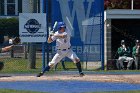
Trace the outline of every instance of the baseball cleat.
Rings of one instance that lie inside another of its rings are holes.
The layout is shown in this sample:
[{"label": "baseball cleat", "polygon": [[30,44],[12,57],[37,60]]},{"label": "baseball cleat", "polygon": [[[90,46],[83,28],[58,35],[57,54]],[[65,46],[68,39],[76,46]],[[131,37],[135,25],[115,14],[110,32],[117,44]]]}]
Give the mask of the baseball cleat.
[{"label": "baseball cleat", "polygon": [[41,72],[36,76],[39,77],[43,75],[45,73]]},{"label": "baseball cleat", "polygon": [[80,76],[81,77],[85,76],[83,72],[82,72],[79,74]]}]

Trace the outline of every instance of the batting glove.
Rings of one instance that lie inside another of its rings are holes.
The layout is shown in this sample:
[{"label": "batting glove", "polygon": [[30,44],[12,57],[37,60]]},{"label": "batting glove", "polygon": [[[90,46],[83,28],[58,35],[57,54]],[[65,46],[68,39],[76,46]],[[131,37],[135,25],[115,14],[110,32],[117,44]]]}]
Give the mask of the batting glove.
[{"label": "batting glove", "polygon": [[51,30],[49,33],[49,36],[53,36],[54,34],[53,30],[52,32]]}]

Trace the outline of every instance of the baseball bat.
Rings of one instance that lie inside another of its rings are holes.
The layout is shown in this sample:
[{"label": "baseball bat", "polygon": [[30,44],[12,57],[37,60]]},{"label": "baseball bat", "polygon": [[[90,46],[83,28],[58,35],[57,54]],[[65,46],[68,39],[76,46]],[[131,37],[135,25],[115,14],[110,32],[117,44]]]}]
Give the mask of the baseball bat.
[{"label": "baseball bat", "polygon": [[71,36],[74,36],[74,29],[68,17],[66,15],[66,18],[67,30],[68,28],[71,33]]},{"label": "baseball bat", "polygon": [[73,27],[68,17],[66,15],[66,20],[68,24],[67,25],[71,28],[69,29],[73,30]]},{"label": "baseball bat", "polygon": [[58,22],[56,20],[54,24],[52,29],[52,31],[50,26],[49,30],[49,35],[52,35],[53,34]]},{"label": "baseball bat", "polygon": [[54,31],[56,27],[58,22],[56,20],[55,23],[54,23],[52,31]]}]

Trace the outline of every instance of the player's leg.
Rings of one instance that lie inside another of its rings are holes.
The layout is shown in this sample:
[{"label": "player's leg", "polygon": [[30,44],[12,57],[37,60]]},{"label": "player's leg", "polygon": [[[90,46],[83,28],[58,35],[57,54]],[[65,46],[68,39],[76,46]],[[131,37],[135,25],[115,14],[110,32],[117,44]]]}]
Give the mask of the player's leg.
[{"label": "player's leg", "polygon": [[37,77],[38,77],[42,76],[45,72],[50,70],[50,68],[51,68],[59,62],[63,57],[61,54],[57,53],[56,53],[51,62],[49,62],[48,66],[46,66],[44,70],[37,75]]},{"label": "player's leg", "polygon": [[137,71],[138,67],[138,57],[134,57],[135,68]]},{"label": "player's leg", "polygon": [[128,60],[127,69],[129,70],[134,60],[132,57],[127,57],[126,60]]},{"label": "player's leg", "polygon": [[[65,60],[62,59],[61,62],[63,70],[67,70],[65,66]],[[57,63],[54,68],[55,72],[57,70],[58,64],[59,63]]]},{"label": "player's leg", "polygon": [[64,57],[61,61],[61,62],[63,69],[63,70],[67,70],[65,66],[65,59]]},{"label": "player's leg", "polygon": [[82,71],[80,60],[75,53],[76,52],[74,52],[71,50],[70,49],[67,55],[68,59],[69,58],[75,63],[80,75],[80,76],[84,76],[83,72]]},{"label": "player's leg", "polygon": [[134,56],[136,57],[134,57],[135,67],[137,71],[139,68],[139,57]]},{"label": "player's leg", "polygon": [[119,63],[121,68],[124,69],[124,67],[123,63],[125,60],[125,58],[123,57],[119,57],[118,62]]},{"label": "player's leg", "polygon": [[54,67],[55,72],[56,71],[58,66],[58,62]]}]

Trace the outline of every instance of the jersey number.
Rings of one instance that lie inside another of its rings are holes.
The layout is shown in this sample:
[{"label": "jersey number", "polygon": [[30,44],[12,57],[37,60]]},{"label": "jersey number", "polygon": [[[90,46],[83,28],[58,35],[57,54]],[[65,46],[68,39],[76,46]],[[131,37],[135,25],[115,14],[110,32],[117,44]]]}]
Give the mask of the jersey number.
[{"label": "jersey number", "polygon": [[64,42],[67,43],[67,39],[65,37]]}]

